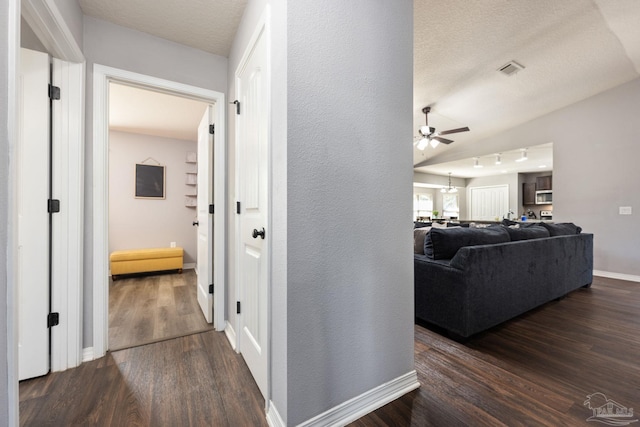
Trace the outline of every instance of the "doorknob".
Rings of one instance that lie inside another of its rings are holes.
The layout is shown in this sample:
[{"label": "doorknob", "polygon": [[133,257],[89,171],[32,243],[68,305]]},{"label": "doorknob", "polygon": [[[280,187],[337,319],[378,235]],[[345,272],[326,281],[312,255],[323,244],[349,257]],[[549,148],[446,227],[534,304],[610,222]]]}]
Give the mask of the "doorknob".
[{"label": "doorknob", "polygon": [[256,229],[253,230],[252,235],[252,236],[254,239],[258,237],[260,235],[263,240],[265,237],[265,231],[264,226],[261,231],[259,231]]},{"label": "doorknob", "polygon": [[195,226],[199,226],[199,221],[195,220],[197,221],[193,221],[192,225]]}]

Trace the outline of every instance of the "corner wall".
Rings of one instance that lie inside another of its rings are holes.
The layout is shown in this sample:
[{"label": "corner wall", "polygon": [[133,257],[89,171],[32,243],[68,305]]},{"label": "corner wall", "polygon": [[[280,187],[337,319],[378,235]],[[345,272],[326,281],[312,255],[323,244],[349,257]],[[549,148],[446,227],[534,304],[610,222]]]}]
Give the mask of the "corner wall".
[{"label": "corner wall", "polygon": [[412,139],[413,77],[413,2],[408,0],[364,1],[331,1],[297,0],[288,3],[287,16],[287,325],[287,425],[297,425],[364,393],[413,371],[413,336],[412,155]]}]

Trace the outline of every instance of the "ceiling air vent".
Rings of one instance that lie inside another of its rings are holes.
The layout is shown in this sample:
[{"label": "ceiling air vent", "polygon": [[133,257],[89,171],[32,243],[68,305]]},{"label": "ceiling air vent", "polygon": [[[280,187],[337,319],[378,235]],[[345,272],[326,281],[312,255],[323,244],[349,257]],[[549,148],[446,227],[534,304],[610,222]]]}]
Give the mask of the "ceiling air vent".
[{"label": "ceiling air vent", "polygon": [[525,68],[521,65],[514,61],[512,61],[508,63],[499,68],[498,71],[508,76],[515,74],[519,71]]}]

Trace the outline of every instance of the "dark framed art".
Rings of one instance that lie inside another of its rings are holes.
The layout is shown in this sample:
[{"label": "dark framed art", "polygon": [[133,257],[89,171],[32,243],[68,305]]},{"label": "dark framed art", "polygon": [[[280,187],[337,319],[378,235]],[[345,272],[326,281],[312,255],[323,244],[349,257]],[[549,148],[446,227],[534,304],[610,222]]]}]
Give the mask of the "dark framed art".
[{"label": "dark framed art", "polygon": [[136,164],[135,167],[135,198],[154,199],[165,199],[165,166],[156,165]]}]

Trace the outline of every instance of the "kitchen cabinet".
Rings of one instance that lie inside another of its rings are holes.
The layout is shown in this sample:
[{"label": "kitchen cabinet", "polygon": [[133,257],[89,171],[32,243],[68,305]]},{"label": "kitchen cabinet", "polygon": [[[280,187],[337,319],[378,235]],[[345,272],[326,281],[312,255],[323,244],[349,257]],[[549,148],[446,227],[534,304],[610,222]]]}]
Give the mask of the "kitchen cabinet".
[{"label": "kitchen cabinet", "polygon": [[546,176],[541,176],[536,178],[536,190],[540,191],[543,190],[552,190],[552,177],[553,176],[550,175]]},{"label": "kitchen cabinet", "polygon": [[535,195],[537,183],[523,183],[523,205],[532,205],[536,204],[536,193]]}]

